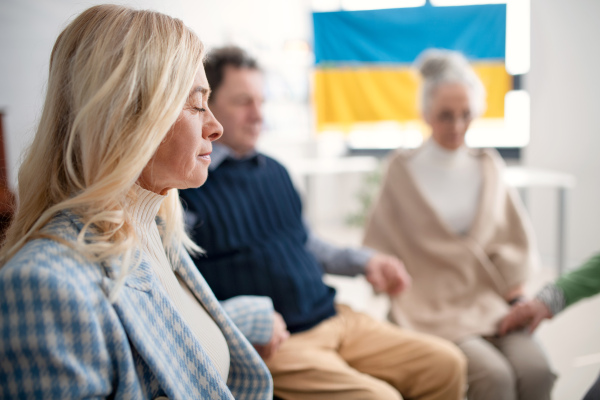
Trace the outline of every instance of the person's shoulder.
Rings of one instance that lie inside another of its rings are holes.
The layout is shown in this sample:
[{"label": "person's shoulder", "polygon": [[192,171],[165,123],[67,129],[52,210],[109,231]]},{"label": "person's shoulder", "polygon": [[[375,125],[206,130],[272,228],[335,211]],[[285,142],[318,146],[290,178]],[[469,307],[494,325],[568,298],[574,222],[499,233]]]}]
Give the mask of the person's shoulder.
[{"label": "person's shoulder", "polygon": [[266,171],[268,171],[271,173],[275,173],[289,177],[290,172],[286,166],[279,161],[274,158],[263,153],[258,154],[259,159],[258,162],[262,164]]},{"label": "person's shoulder", "polygon": [[492,148],[479,148],[469,150],[475,155],[482,159],[489,160],[492,164],[498,171],[502,170],[506,167],[506,163],[500,154],[496,149]]},{"label": "person's shoulder", "polygon": [[387,158],[386,162],[389,168],[405,168],[407,162],[416,155],[419,153],[420,148],[415,148],[409,149],[403,148],[399,148],[390,152]]},{"label": "person's shoulder", "polygon": [[263,162],[268,167],[281,169],[287,171],[287,168],[280,162],[274,158],[266,154],[262,153],[258,153],[257,157],[259,157],[259,162]]}]

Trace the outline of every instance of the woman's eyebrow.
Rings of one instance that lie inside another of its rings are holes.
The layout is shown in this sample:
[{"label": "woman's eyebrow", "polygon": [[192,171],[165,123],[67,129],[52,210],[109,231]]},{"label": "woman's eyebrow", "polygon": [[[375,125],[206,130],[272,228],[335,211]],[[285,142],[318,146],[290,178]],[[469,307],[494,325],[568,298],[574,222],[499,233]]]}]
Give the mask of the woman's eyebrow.
[{"label": "woman's eyebrow", "polygon": [[202,86],[195,86],[190,93],[190,97],[196,94],[196,93],[200,93],[204,96],[205,94],[206,96],[210,95],[210,89]]}]

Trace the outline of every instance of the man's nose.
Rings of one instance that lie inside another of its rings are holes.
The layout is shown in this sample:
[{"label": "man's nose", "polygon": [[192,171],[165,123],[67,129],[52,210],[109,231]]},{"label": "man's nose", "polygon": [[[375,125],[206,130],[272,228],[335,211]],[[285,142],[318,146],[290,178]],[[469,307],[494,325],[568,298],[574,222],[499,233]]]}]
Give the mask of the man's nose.
[{"label": "man's nose", "polygon": [[253,121],[261,122],[263,118],[262,111],[262,103],[256,101],[251,103],[250,108],[250,115]]}]

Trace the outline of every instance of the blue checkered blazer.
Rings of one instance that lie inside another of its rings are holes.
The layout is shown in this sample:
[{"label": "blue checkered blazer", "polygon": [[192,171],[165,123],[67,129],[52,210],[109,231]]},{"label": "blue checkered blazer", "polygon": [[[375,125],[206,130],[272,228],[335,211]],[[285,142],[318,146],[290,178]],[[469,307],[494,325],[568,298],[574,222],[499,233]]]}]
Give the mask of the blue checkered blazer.
[{"label": "blue checkered blazer", "polygon": [[[70,247],[53,240],[40,238],[28,242],[0,271],[0,398],[34,398],[73,399],[88,398],[147,399],[163,396],[174,399],[272,399],[272,380],[266,367],[258,355],[224,311],[185,251],[179,251],[180,262],[175,269],[220,327],[229,345],[231,364],[227,383],[222,379],[203,348],[172,304],[143,255],[141,264],[129,274],[114,303],[108,301],[108,294],[114,285],[119,263],[94,263]],[[52,220],[44,231],[68,241],[74,241],[82,225],[72,214],[64,213]],[[242,308],[256,306],[251,299],[236,302],[237,314],[244,315]],[[254,331],[266,333],[270,327],[254,323]],[[246,317],[246,329],[253,330]]]}]

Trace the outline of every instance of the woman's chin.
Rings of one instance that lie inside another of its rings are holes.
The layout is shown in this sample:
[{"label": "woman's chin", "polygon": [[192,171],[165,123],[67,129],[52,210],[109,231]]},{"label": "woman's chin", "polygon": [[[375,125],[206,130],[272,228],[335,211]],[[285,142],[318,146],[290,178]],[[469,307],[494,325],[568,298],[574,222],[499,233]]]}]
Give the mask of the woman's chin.
[{"label": "woman's chin", "polygon": [[187,183],[187,187],[183,188],[184,189],[197,188],[203,185],[206,181],[208,176],[207,174],[203,174],[203,175],[191,180]]}]

